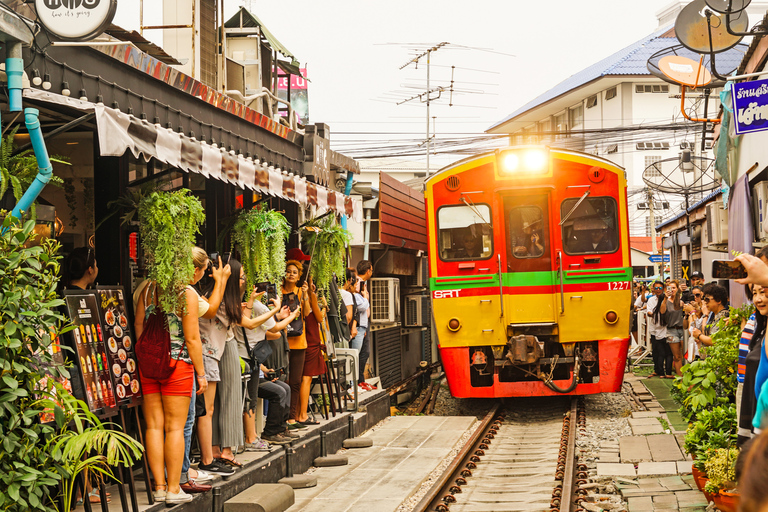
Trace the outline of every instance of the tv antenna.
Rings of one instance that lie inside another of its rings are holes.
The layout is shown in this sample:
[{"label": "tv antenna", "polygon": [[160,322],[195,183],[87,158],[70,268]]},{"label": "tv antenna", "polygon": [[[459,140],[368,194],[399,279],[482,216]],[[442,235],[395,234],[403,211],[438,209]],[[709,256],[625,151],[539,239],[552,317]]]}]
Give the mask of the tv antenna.
[{"label": "tv antenna", "polygon": [[[441,86],[434,89],[430,89],[430,62],[432,53],[449,44],[448,42],[441,42],[434,46],[427,49],[407,62],[399,68],[401,70],[413,64],[418,68],[419,60],[426,58],[426,91],[401,101],[396,104],[398,105],[418,99],[426,104],[426,175],[430,176],[430,144],[431,140],[430,131],[430,102],[434,99],[438,99],[441,95],[445,88]],[[437,92],[437,96],[432,96]]]}]

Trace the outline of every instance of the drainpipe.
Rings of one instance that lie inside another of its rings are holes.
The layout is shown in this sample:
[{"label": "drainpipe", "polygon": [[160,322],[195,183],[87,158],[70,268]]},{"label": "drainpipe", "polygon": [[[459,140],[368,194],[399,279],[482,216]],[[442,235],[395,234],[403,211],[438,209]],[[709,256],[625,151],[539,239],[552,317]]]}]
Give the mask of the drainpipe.
[{"label": "drainpipe", "polygon": [[367,209],[366,210],[365,224],[364,235],[364,250],[363,259],[368,261],[369,257],[370,231],[371,217],[371,208]]},{"label": "drainpipe", "polygon": [[[351,192],[353,184],[354,178],[354,174],[350,171],[348,171],[346,183],[344,192],[345,196],[349,196]],[[341,215],[341,224],[342,228],[346,230],[347,228],[348,219],[346,215]]]},{"label": "drainpipe", "polygon": [[44,140],[38,117],[39,111],[33,108],[24,109],[25,121],[33,148],[38,164],[38,174],[12,212],[12,215],[17,218],[21,218],[21,212],[27,212],[37,198],[44,187],[50,181],[53,171]]},{"label": "drainpipe", "polygon": [[8,84],[9,98],[9,106],[11,112],[20,112],[22,109],[22,82],[23,70],[22,45],[19,41],[9,45],[5,66]]}]

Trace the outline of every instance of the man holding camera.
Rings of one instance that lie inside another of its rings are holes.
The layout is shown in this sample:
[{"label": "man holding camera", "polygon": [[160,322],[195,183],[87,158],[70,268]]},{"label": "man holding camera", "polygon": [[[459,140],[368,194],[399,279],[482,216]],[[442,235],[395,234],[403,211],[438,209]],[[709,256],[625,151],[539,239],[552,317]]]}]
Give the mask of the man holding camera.
[{"label": "man holding camera", "polygon": [[290,386],[279,379],[280,372],[267,368],[264,364],[260,364],[258,397],[268,401],[268,410],[262,435],[262,439],[272,444],[284,445],[290,443],[296,435],[291,435],[286,424],[290,411]]}]

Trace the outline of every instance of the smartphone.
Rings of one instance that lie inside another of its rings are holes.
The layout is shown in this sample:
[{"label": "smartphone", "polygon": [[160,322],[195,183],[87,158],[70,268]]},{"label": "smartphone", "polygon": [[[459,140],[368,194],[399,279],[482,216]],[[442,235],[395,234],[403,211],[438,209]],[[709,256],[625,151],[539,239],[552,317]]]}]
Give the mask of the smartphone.
[{"label": "smartphone", "polygon": [[257,294],[258,293],[267,292],[271,284],[272,283],[266,282],[260,282],[255,285]]},{"label": "smartphone", "polygon": [[739,279],[747,277],[747,271],[740,262],[733,260],[718,259],[712,261],[712,277],[718,279]]}]

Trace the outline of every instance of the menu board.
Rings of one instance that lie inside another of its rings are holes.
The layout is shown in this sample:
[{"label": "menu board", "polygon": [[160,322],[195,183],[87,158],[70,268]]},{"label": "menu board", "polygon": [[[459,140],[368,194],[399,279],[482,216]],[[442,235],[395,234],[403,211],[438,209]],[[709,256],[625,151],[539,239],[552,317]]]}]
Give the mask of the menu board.
[{"label": "menu board", "polygon": [[89,290],[66,290],[64,294],[64,300],[68,311],[68,315],[75,327],[71,332],[73,340],[72,347],[75,351],[75,357],[80,367],[85,393],[85,399],[92,412],[103,417],[116,414],[116,401],[114,391],[114,386],[110,373],[97,298],[96,294]]},{"label": "menu board", "polygon": [[107,348],[108,367],[115,384],[115,395],[118,405],[133,406],[141,403],[142,395],[136,357],[134,350],[135,340],[125,301],[125,293],[123,287],[109,286],[100,286],[95,289],[103,323],[102,327]]}]

